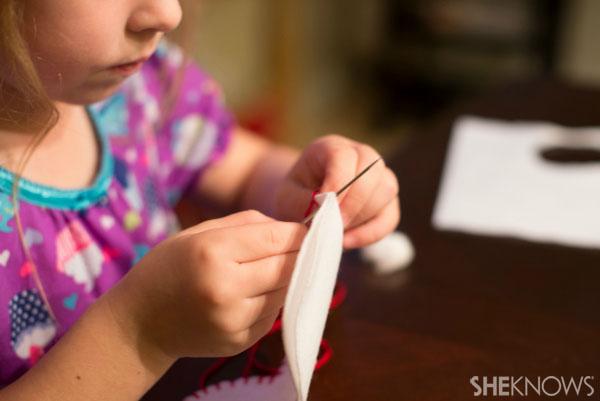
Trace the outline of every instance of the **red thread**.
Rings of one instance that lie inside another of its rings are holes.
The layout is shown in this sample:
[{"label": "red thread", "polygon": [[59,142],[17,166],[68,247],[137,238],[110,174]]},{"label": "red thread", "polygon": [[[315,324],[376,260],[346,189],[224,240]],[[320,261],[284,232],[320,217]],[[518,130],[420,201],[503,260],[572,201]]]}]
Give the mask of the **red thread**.
[{"label": "red thread", "polygon": [[342,304],[346,297],[348,292],[346,285],[342,282],[338,282],[336,285],[332,298],[329,309],[330,311],[335,309]]},{"label": "red thread", "polygon": [[[256,354],[260,345],[261,345],[263,339],[262,338],[256,342],[248,351],[248,359],[245,366],[243,371],[242,376],[247,379],[250,374],[255,363],[256,358]],[[269,335],[268,333],[267,336]]]},{"label": "red thread", "polygon": [[263,372],[268,376],[272,377],[273,379],[279,372],[279,367],[271,367],[258,361],[259,360],[254,360],[254,368]]},{"label": "red thread", "polygon": [[267,335],[270,335],[275,333],[281,330],[282,326],[282,321],[281,317],[278,317],[274,323],[272,327]]},{"label": "red thread", "polygon": [[318,189],[314,191],[313,191],[311,195],[311,199],[309,204],[305,212],[303,217],[305,218],[309,216],[314,210],[314,209],[319,207],[319,203],[315,199],[318,194],[320,193]]},{"label": "red thread", "polygon": [[206,387],[206,383],[209,378],[215,373],[231,358],[228,358],[223,357],[218,359],[203,372],[202,373],[199,379],[199,389],[203,391]]},{"label": "red thread", "polygon": [[322,355],[319,357],[315,366],[315,371],[318,370],[326,364],[328,363],[331,358],[333,354],[333,351],[328,342],[326,339],[322,339],[321,344]]}]

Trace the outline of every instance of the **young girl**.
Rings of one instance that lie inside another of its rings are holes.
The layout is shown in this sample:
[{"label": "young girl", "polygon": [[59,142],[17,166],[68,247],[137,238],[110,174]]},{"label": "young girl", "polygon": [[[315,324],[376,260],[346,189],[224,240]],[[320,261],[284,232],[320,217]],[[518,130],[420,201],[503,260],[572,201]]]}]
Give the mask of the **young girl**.
[{"label": "young girl", "polygon": [[[194,65],[187,62],[178,49],[160,38],[178,25],[182,14],[178,0],[1,0],[0,11],[0,223],[0,400],[138,400],[177,358],[188,356],[208,357],[232,355],[245,350],[268,331],[281,308],[297,252],[307,228],[299,223],[314,190],[335,191],[379,155],[369,147],[338,136],[323,137],[308,146],[302,153],[265,142],[236,127],[222,102],[218,86]],[[339,198],[345,225],[344,247],[355,248],[374,242],[393,230],[399,221],[398,188],[394,174],[380,163]],[[204,222],[179,233],[172,208],[184,195],[229,211],[255,209]]]}]

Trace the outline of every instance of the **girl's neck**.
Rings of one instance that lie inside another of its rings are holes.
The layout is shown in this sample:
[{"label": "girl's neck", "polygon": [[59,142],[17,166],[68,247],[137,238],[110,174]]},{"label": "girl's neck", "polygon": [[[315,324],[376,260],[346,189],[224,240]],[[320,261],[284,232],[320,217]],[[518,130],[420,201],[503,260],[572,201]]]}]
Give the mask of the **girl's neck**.
[{"label": "girl's neck", "polygon": [[[27,147],[36,136],[42,134],[43,130],[27,127],[18,130],[0,126],[0,165],[11,170],[15,169],[19,159]],[[59,114],[58,121],[45,136],[43,140],[43,146],[56,146],[57,142],[67,140],[67,136],[81,130],[81,117],[85,117],[85,108],[81,105],[76,105],[59,102],[55,102],[55,106]]]}]

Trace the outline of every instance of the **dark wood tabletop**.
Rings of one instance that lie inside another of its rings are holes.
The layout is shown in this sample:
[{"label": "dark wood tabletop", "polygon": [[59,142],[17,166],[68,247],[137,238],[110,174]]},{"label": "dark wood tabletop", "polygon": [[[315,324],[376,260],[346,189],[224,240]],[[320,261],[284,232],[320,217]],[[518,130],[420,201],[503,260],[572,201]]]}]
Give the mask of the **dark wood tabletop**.
[{"label": "dark wood tabletop", "polygon": [[[399,228],[410,237],[416,248],[416,258],[408,269],[388,275],[378,275],[353,252],[344,255],[340,277],[349,290],[345,302],[330,314],[324,337],[330,342],[334,353],[330,362],[315,373],[309,397],[311,401],[463,400],[476,398],[470,380],[474,376],[576,377],[589,376],[595,392],[592,398],[581,396],[586,399],[600,398],[600,251],[536,243],[519,240],[436,231],[430,221],[452,124],[458,115],[469,114],[506,119],[551,121],[570,126],[600,125],[600,91],[572,87],[561,83],[541,81],[506,86],[474,101],[461,104],[433,121],[387,161],[400,177],[403,219]],[[143,400],[180,400],[198,388],[198,375],[212,361],[199,359],[185,359],[178,362]],[[239,377],[245,355],[234,358],[214,379]],[[259,357],[274,363],[281,355],[278,341],[270,341],[259,353]]]}]

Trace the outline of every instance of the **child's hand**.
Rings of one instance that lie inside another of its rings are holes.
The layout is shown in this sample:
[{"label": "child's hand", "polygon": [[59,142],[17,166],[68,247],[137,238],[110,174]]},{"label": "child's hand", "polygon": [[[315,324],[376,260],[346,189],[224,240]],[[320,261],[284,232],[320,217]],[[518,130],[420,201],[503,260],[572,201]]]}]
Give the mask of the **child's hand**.
[{"label": "child's hand", "polygon": [[268,332],[282,307],[297,254],[306,230],[302,224],[278,222],[254,211],[238,213],[221,219],[208,221],[188,229],[158,245],[137,264],[114,290],[112,305],[115,315],[137,338],[139,343],[152,350],[172,358],[191,356],[209,357],[234,355],[246,349]]},{"label": "child's hand", "polygon": [[[369,146],[338,136],[325,136],[315,141],[306,148],[280,187],[277,196],[276,215],[284,220],[301,221],[303,212],[309,203],[312,191],[327,192],[336,192],[358,174],[361,170],[381,156]],[[381,160],[343,193],[338,198],[345,227],[344,246],[348,248],[362,247],[377,241],[395,229],[399,221],[400,211],[398,194],[399,188],[397,179],[393,172]]]}]

